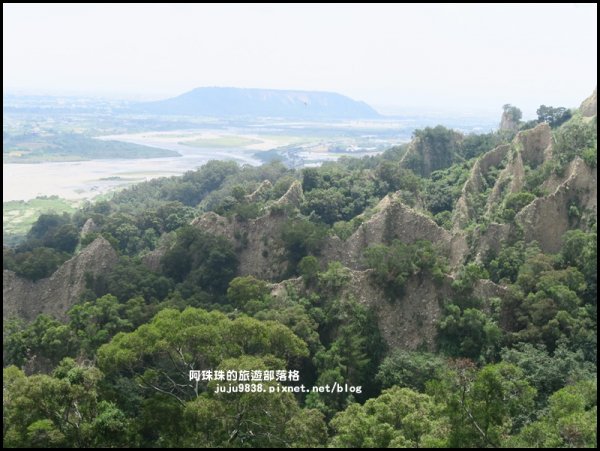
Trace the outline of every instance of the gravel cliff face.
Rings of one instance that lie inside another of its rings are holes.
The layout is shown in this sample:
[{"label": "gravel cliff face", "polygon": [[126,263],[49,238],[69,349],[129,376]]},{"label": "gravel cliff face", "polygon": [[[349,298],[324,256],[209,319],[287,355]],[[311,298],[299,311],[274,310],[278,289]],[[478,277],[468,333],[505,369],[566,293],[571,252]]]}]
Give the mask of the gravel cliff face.
[{"label": "gravel cliff face", "polygon": [[192,225],[208,233],[224,236],[234,244],[239,261],[238,274],[243,275],[251,275],[266,280],[279,280],[287,268],[285,264],[285,251],[281,237],[282,230],[289,218],[286,211],[298,208],[303,199],[302,185],[296,180],[284,195],[276,202],[272,208],[266,210],[262,216],[245,221],[240,221],[234,218],[226,218],[212,212],[206,213],[192,221]]},{"label": "gravel cliff face", "polygon": [[[597,212],[597,169],[589,167],[581,158],[575,158],[567,167],[564,174],[560,176],[553,174],[543,183],[542,188],[547,194],[535,199],[518,213],[513,223],[496,223],[494,217],[507,195],[523,191],[525,184],[525,166],[535,169],[552,160],[552,131],[547,123],[542,123],[532,129],[519,132],[510,145],[502,145],[482,155],[474,165],[455,208],[453,233],[455,237],[470,223],[476,218],[487,217],[490,222],[484,231],[476,233],[472,240],[471,251],[478,261],[490,252],[498,252],[502,244],[515,234],[521,234],[525,242],[537,241],[544,252],[557,252],[560,248],[562,235],[569,229],[585,225]],[[486,194],[486,187],[483,181],[492,167],[502,167],[492,188]],[[574,205],[582,212],[578,223],[569,215],[569,208]],[[477,201],[482,195],[488,197],[484,205],[477,206]]]},{"label": "gravel cliff face", "polygon": [[[576,157],[561,177],[553,176],[546,181],[543,187],[549,194],[537,198],[521,210],[512,223],[495,223],[492,216],[508,194],[522,191],[525,181],[525,166],[535,168],[552,159],[552,132],[548,124],[541,124],[532,129],[518,133],[513,142],[496,148],[481,156],[473,167],[454,210],[454,226],[451,231],[441,228],[427,215],[402,203],[399,194],[389,194],[380,201],[373,214],[346,241],[332,235],[326,239],[319,256],[323,269],[328,262],[339,261],[350,270],[350,280],[338,295],[343,298],[356,300],[374,310],[383,337],[390,348],[415,349],[433,349],[443,302],[456,296],[452,288],[453,275],[449,275],[440,284],[427,277],[413,276],[407,281],[404,293],[392,301],[373,281],[363,262],[364,251],[371,245],[391,242],[394,238],[409,244],[421,239],[431,241],[456,270],[470,256],[479,260],[491,250],[496,251],[516,233],[520,233],[526,242],[537,241],[545,252],[557,252],[562,234],[575,226],[569,218],[569,207],[576,203],[588,215],[595,215],[597,171]],[[240,275],[251,275],[273,281],[281,280],[284,251],[279,238],[288,216],[268,213],[259,218],[243,223],[221,217],[213,213],[208,213],[194,221],[195,225],[207,231],[227,237],[239,247]],[[474,285],[473,295],[487,302],[493,298],[503,298],[508,295],[505,288],[487,280],[480,280]],[[302,294],[308,291],[300,278],[273,284],[273,296],[286,296],[288,286]],[[296,184],[277,204],[298,207],[302,199],[301,185]],[[467,239],[464,227],[482,215],[491,221],[486,228]],[[498,172],[493,186],[488,186],[490,171]],[[476,201],[484,194],[488,197],[479,206]]]},{"label": "gravel cliff face", "polygon": [[33,282],[18,276],[13,271],[3,270],[3,318],[18,316],[28,321],[34,320],[37,315],[44,313],[65,320],[68,309],[75,304],[85,289],[85,274],[101,275],[109,272],[117,262],[118,257],[116,252],[104,238],[98,237],[81,252],[63,264],[50,277]]},{"label": "gravel cliff face", "polygon": [[[374,312],[381,334],[389,349],[434,350],[438,323],[442,315],[444,301],[453,299],[456,294],[451,287],[454,277],[448,276],[438,283],[427,277],[413,276],[408,279],[403,294],[391,300],[383,289],[375,284],[371,275],[371,270],[360,271],[350,270],[348,281],[337,295],[338,299],[354,300],[368,307]],[[489,300],[493,298],[505,298],[508,294],[505,288],[487,280],[479,280],[473,287],[473,296],[484,300],[484,310],[489,307]],[[295,278],[272,285],[272,296],[285,298],[290,290],[307,296],[312,290],[306,288],[301,278]]]},{"label": "gravel cliff face", "polygon": [[[578,157],[571,166],[571,170],[565,181],[558,186],[555,191],[548,195],[536,199],[517,214],[516,221],[523,229],[525,242],[537,241],[544,252],[554,253],[559,251],[561,246],[561,236],[576,225],[576,221],[584,223],[586,218],[597,216],[597,169],[589,167]],[[576,206],[577,210],[581,212],[583,221],[572,217],[570,210],[572,206]]]},{"label": "gravel cliff face", "polygon": [[[360,270],[364,269],[363,254],[367,247],[374,244],[389,243],[396,238],[408,244],[421,239],[432,241],[441,253],[448,257],[449,261],[456,265],[461,262],[468,249],[463,235],[459,233],[455,235],[440,227],[427,216],[403,204],[397,195],[391,194],[381,200],[377,207],[377,212],[357,229],[347,240],[343,241],[336,236],[329,236],[324,243],[319,256],[324,266],[330,261],[339,261],[350,269]],[[193,221],[192,225],[208,233],[222,236],[234,243],[240,264],[238,269],[239,275],[250,275],[270,281],[278,281],[286,270],[285,259],[285,250],[280,237],[288,219],[285,209],[300,206],[303,196],[301,184],[296,181],[284,196],[275,203],[275,209],[268,210],[262,217],[242,222],[232,218],[226,218],[211,212],[204,214]]]},{"label": "gravel cliff face", "polygon": [[382,199],[376,208],[377,212],[368,220],[362,224],[347,240],[343,241],[336,236],[330,237],[323,248],[322,254],[326,262],[338,260],[351,269],[364,269],[363,256],[365,250],[372,245],[390,242],[397,239],[404,243],[411,244],[418,240],[427,240],[432,242],[442,254],[448,257],[451,263],[457,264],[463,259],[464,248],[460,235],[453,236],[450,232],[438,226],[432,219],[402,203],[398,196],[391,194]]},{"label": "gravel cliff face", "polygon": [[518,121],[514,121],[512,114],[509,112],[505,112],[502,114],[501,121],[499,126],[499,130],[504,131],[514,131],[518,130],[519,125]]},{"label": "gravel cliff face", "polygon": [[585,117],[591,117],[597,115],[597,89],[594,89],[592,95],[583,101],[580,107],[581,114]]}]

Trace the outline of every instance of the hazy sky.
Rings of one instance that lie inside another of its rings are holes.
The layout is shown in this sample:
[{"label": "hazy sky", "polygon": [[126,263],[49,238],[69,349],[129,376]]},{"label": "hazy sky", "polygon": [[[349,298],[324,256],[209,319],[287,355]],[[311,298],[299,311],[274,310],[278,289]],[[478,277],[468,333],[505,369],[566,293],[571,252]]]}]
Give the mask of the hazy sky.
[{"label": "hazy sky", "polygon": [[498,110],[504,102],[520,106],[530,115],[539,104],[574,106],[590,94],[597,82],[597,4],[565,5],[312,5],[308,6],[174,5],[3,5],[3,88],[32,93],[88,94],[135,98],[164,98],[201,86],[229,86],[337,91],[376,106],[420,106],[461,111],[474,108]]}]

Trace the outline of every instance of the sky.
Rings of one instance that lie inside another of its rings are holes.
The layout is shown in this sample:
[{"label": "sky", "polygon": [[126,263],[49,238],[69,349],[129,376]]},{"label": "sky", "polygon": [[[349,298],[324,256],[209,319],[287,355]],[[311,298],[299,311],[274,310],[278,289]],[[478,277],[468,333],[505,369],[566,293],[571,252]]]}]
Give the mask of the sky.
[{"label": "sky", "polygon": [[436,109],[450,111],[499,111],[505,102],[522,107],[526,117],[533,116],[538,105],[576,106],[592,92],[597,82],[597,4],[480,5],[274,5],[98,4],[63,5],[3,4],[3,92],[38,94],[87,95],[134,99],[157,99],[171,97],[200,86],[222,86],[333,91],[362,100],[383,111],[398,112],[411,108]]}]

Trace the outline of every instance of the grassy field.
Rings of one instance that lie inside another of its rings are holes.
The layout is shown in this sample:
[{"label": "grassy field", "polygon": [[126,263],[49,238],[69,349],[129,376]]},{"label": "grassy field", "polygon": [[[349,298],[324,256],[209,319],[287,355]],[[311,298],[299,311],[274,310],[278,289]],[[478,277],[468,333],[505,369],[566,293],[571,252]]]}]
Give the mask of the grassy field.
[{"label": "grassy field", "polygon": [[204,148],[221,148],[244,147],[249,145],[261,143],[261,140],[239,136],[221,136],[214,138],[204,138],[188,141],[183,141],[178,144],[180,144],[188,146]]},{"label": "grassy field", "polygon": [[62,199],[55,196],[49,197],[42,197],[26,201],[12,201],[3,203],[3,239],[4,245],[15,243],[27,233],[33,224],[42,213],[53,212],[61,214],[62,212],[73,213],[79,204],[79,202]]}]

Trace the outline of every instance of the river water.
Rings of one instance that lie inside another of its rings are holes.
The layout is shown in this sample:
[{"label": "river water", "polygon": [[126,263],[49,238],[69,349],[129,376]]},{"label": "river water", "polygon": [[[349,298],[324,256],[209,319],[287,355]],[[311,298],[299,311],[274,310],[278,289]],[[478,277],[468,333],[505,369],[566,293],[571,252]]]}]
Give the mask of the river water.
[{"label": "river water", "polygon": [[[252,156],[257,150],[229,148],[223,149],[197,148],[161,139],[136,135],[119,135],[118,140],[178,151],[182,156],[176,157],[141,159],[109,159],[74,162],[56,162],[32,164],[3,164],[3,201],[32,199],[38,196],[56,195],[68,199],[88,199],[112,190],[117,187],[158,177],[181,174],[187,171],[196,169],[210,160],[232,160],[242,164],[260,165],[260,161]],[[105,138],[118,139],[114,136]]]}]

